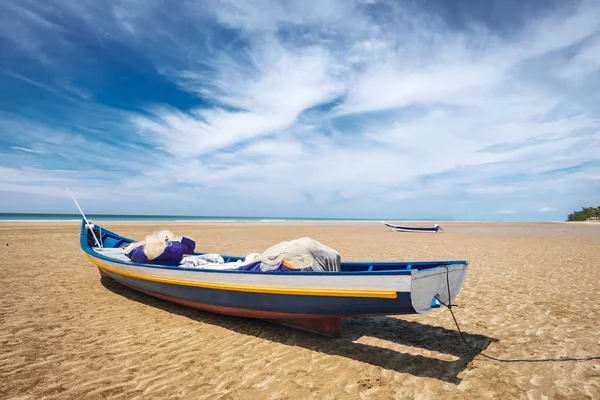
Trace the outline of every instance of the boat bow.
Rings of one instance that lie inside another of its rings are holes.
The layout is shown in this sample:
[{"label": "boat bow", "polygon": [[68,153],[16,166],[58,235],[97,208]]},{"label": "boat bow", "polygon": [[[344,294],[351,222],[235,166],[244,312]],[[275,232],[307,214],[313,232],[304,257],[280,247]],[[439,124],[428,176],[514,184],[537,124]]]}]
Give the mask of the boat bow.
[{"label": "boat bow", "polygon": [[436,298],[440,300],[443,304],[448,304],[455,299],[459,292],[465,279],[468,268],[468,262],[459,264],[441,266],[435,269],[417,270],[412,270],[411,281],[411,300],[413,307],[417,313],[426,313],[430,311],[433,305],[437,303]]}]

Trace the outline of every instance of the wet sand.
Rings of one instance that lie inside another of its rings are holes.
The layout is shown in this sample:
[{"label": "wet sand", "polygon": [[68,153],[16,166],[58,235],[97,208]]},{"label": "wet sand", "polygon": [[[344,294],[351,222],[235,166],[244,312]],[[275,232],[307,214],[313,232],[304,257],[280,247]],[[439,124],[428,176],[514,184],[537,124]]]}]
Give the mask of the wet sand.
[{"label": "wet sand", "polygon": [[[500,363],[470,354],[460,340],[448,309],[438,309],[427,315],[383,317],[344,320],[342,338],[332,339],[264,322],[205,313],[140,294],[101,277],[79,248],[79,225],[75,223],[0,223],[0,398],[15,399],[176,399],[284,399],[515,398],[600,399],[600,361],[520,364]],[[600,289],[600,224],[535,223],[523,224],[443,223],[447,231],[437,234],[395,233],[376,223],[338,224],[140,224],[104,223],[104,227],[138,239],[161,227],[195,239],[199,250],[239,255],[261,251],[280,241],[308,235],[339,251],[343,260],[408,260],[469,259],[470,269],[457,302],[456,315],[469,342],[492,356],[504,358],[531,358],[600,355],[600,303],[596,298]]]}]

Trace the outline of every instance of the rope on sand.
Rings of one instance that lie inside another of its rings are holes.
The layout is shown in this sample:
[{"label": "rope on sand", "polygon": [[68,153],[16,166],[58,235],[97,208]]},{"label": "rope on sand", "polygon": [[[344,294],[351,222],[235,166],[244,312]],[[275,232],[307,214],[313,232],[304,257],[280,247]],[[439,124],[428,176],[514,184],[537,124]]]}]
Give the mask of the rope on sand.
[{"label": "rope on sand", "polygon": [[600,356],[576,357],[549,358],[535,359],[503,359],[485,355],[482,350],[478,350],[469,343],[463,334],[461,330],[452,308],[457,306],[451,304],[449,277],[449,268],[445,266],[446,270],[446,275],[449,303],[447,304],[441,301],[437,295],[435,297],[442,305],[449,309],[460,336],[466,345],[477,354],[489,359],[500,362],[514,363],[519,362],[553,362],[576,361],[587,361],[600,359]]}]

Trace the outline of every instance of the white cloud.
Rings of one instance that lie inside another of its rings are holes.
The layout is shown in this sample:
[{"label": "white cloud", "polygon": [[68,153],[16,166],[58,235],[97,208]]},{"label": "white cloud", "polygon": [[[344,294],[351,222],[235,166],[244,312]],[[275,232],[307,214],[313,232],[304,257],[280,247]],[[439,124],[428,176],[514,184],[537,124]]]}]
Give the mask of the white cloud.
[{"label": "white cloud", "polygon": [[600,4],[596,1],[583,1],[575,11],[568,15],[561,13],[547,15],[542,19],[537,20],[526,28],[526,36],[522,43],[521,56],[525,58],[532,58],[569,47],[597,33],[600,28],[600,19],[596,18],[600,11]]},{"label": "white cloud", "polygon": [[15,79],[17,79],[44,90],[49,92],[58,97],[68,100],[72,100],[71,98],[62,92],[55,89],[45,84],[41,83],[29,78],[17,73],[0,69],[0,72],[9,76]]},{"label": "white cloud", "polygon": [[509,215],[516,214],[516,211],[508,209],[504,209],[502,210],[498,210],[497,213],[500,214],[505,215]]},{"label": "white cloud", "polygon": [[371,25],[360,13],[358,5],[350,1],[334,0],[324,0],[316,3],[304,2],[277,2],[261,0],[250,3],[237,0],[227,0],[225,1],[213,1],[209,10],[216,16],[218,21],[224,25],[254,33],[261,32],[273,32],[282,26],[291,26],[308,27],[321,31],[334,30],[348,31],[348,34],[369,29]]},{"label": "white cloud", "polygon": [[558,72],[559,76],[571,79],[584,80],[591,74],[599,70],[600,68],[600,38],[599,38],[583,46],[579,52],[560,70]]},{"label": "white cloud", "polygon": [[555,209],[551,207],[545,206],[546,207],[541,207],[537,209],[538,212],[543,213],[547,212],[556,211]]},{"label": "white cloud", "polygon": [[20,147],[16,146],[12,146],[11,149],[28,153],[33,153],[40,154],[44,153],[42,151],[28,148]]},{"label": "white cloud", "polygon": [[215,76],[210,79],[196,74],[179,74],[180,86],[197,90],[217,103],[237,108],[242,111],[230,111],[218,106],[208,109],[198,109],[188,113],[163,108],[154,112],[155,117],[137,116],[132,119],[138,127],[156,136],[158,141],[176,156],[192,156],[220,149],[227,146],[278,131],[293,125],[302,111],[333,99],[341,89],[330,67],[327,53],[317,47],[291,52],[279,44],[261,42],[252,56],[252,64],[243,68],[238,64],[231,65],[227,63],[220,65]]},{"label": "white cloud", "polygon": [[22,49],[35,57],[37,61],[48,65],[50,61],[43,50],[44,44],[44,37],[47,35],[58,35],[66,33],[60,26],[51,21],[42,14],[49,9],[44,3],[37,4],[33,7],[29,6],[24,2],[5,1],[0,4],[0,37],[4,37]]},{"label": "white cloud", "polygon": [[79,172],[63,170],[53,170],[34,168],[13,168],[0,166],[0,191],[9,192],[17,192],[42,195],[52,197],[68,197],[65,186],[73,186],[86,187],[86,193],[93,191],[90,196],[97,196],[101,195],[103,189],[93,182],[93,179],[89,179],[85,177]]}]

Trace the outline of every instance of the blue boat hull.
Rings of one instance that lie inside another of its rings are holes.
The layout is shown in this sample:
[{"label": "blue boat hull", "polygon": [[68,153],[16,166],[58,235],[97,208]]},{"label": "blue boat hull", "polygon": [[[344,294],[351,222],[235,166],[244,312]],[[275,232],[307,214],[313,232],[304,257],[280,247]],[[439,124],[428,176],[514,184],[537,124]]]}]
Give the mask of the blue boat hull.
[{"label": "blue boat hull", "polygon": [[440,226],[428,227],[414,227],[406,226],[391,224],[383,222],[384,225],[390,228],[395,231],[404,232],[427,232],[434,233],[442,231],[444,230]]},{"label": "blue boat hull", "polygon": [[334,297],[272,294],[266,293],[238,292],[223,290],[194,287],[174,284],[149,281],[119,275],[102,269],[102,274],[114,280],[131,288],[149,293],[160,294],[170,298],[174,298],[198,305],[235,309],[246,316],[281,314],[287,317],[301,316],[308,317],[349,317],[379,315],[412,314],[417,313],[411,303],[410,292],[397,292],[397,297],[393,299],[347,297]]}]

